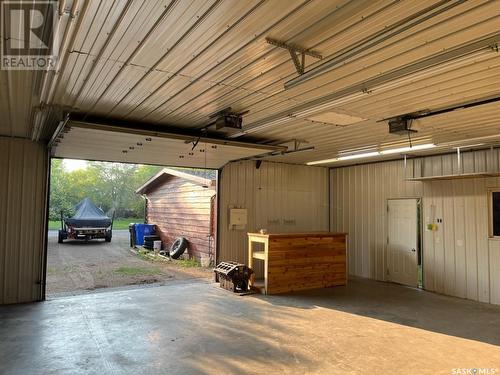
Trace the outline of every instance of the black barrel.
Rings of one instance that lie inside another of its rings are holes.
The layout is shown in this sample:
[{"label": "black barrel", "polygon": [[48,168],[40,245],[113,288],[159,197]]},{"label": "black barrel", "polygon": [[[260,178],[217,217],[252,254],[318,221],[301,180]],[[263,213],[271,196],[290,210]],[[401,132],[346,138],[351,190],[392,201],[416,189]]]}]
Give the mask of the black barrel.
[{"label": "black barrel", "polygon": [[128,229],[129,227],[130,241],[130,246],[131,248],[135,247],[136,243],[136,238],[135,223],[130,223]]}]

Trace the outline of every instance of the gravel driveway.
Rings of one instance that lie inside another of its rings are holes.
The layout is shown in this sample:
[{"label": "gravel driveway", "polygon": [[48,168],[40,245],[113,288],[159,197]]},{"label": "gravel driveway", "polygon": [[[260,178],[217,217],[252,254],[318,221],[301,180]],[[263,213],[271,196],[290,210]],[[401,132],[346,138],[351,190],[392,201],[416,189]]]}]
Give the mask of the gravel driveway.
[{"label": "gravel driveway", "polygon": [[62,244],[57,244],[57,231],[49,231],[48,240],[47,295],[62,294],[74,294],[102,288],[142,284],[163,283],[173,280],[182,280],[200,278],[212,278],[212,269],[197,267],[182,267],[178,263],[153,261],[141,258],[130,251],[128,230],[115,230],[113,234],[113,239],[111,243],[107,243],[102,240],[93,240],[86,243],[82,241],[66,241]]}]

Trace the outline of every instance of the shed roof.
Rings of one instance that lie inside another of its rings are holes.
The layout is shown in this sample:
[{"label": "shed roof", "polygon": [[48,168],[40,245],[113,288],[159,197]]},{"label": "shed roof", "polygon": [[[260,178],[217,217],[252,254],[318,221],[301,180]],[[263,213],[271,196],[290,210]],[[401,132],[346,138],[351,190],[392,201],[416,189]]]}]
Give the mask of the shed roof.
[{"label": "shed roof", "polygon": [[200,171],[198,170],[189,170],[181,171],[176,169],[164,168],[146,182],[136,190],[136,194],[144,194],[156,187],[161,183],[166,181],[169,176],[173,176],[185,179],[193,183],[198,185],[211,187],[215,186],[215,182],[216,172],[213,170]]}]

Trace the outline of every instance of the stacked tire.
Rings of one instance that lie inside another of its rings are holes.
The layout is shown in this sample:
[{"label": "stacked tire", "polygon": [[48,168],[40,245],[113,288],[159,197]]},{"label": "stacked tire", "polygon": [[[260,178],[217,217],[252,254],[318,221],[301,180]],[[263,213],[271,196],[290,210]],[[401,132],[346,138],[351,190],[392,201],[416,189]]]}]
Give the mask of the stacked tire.
[{"label": "stacked tire", "polygon": [[148,235],[144,236],[144,243],[143,247],[149,250],[153,250],[154,248],[154,241],[158,241],[161,240],[160,236],[156,235]]}]

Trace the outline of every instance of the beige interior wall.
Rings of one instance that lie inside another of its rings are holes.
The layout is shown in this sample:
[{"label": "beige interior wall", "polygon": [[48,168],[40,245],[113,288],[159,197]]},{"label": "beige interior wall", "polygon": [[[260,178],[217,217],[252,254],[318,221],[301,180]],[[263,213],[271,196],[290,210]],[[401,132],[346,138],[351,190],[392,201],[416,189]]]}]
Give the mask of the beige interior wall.
[{"label": "beige interior wall", "polygon": [[[263,228],[275,233],[280,232],[327,231],[329,226],[328,175],[328,169],[324,168],[279,163],[265,162],[257,169],[255,160],[230,163],[223,168],[219,181],[220,185],[220,214],[219,229],[220,239],[218,253],[218,261],[235,261],[247,263],[247,232],[253,232]],[[243,229],[229,229],[229,208],[247,208],[248,223]]]},{"label": "beige interior wall", "polygon": [[[424,287],[429,290],[454,296],[485,302],[500,304],[500,240],[488,238],[488,188],[500,187],[500,177],[485,177],[466,179],[436,180],[422,182],[406,181],[403,160],[331,169],[332,231],[345,231],[349,233],[349,274],[381,280],[386,280],[387,198],[422,198],[423,210],[423,241]],[[427,175],[451,174],[456,163],[454,154],[435,157],[415,160],[415,165],[425,166]],[[465,160],[471,172],[477,172],[484,168],[485,152],[479,152]],[[435,222],[437,218],[442,219],[437,231],[426,231],[425,224]],[[495,150],[495,159],[499,153]]]},{"label": "beige interior wall", "polygon": [[0,137],[0,304],[8,304],[35,301],[42,299],[42,284],[46,207],[47,159],[46,146],[23,139]]}]

